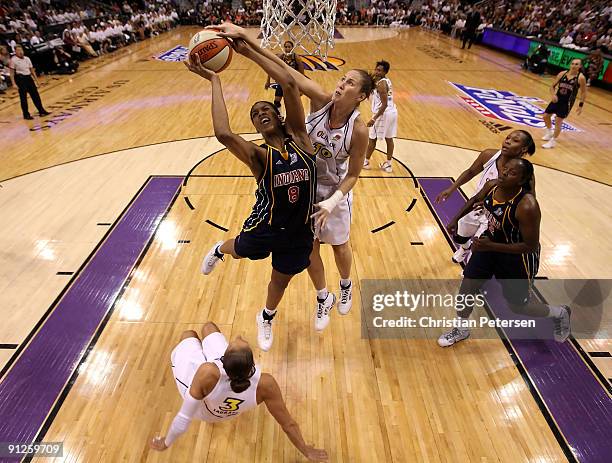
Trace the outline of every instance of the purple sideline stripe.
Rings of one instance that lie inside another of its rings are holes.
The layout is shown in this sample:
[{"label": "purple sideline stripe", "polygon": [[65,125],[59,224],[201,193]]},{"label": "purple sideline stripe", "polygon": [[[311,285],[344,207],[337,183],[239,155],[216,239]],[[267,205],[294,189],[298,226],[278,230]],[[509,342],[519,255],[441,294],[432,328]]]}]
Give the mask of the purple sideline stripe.
[{"label": "purple sideline stripe", "polygon": [[39,331],[0,383],[0,442],[29,443],[33,441],[67,382],[77,367],[99,325],[113,305],[133,267],[154,233],[181,185],[183,177],[163,177],[150,180],[57,305]]},{"label": "purple sideline stripe", "polygon": [[[509,339],[511,343],[535,386],[577,459],[584,463],[600,463],[609,462],[612,454],[612,399],[595,377],[570,342],[560,344],[553,341]],[[425,195],[429,198],[432,205],[445,227],[466,201],[459,192],[454,192],[444,203],[434,204],[435,197],[452,183],[448,178],[418,178],[419,182]],[[488,291],[487,298],[491,306],[495,307],[495,315],[501,318],[510,318],[510,311],[505,303],[499,283],[490,286],[498,291]]]}]

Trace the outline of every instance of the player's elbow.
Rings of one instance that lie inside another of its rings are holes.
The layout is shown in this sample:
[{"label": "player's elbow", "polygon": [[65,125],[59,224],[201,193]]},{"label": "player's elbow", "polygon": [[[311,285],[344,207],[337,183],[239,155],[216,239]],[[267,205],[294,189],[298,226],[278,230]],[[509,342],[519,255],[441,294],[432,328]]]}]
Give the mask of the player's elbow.
[{"label": "player's elbow", "polygon": [[225,146],[229,145],[233,139],[233,135],[234,136],[231,132],[223,130],[215,130],[215,136],[219,142]]},{"label": "player's elbow", "polygon": [[281,85],[285,91],[293,91],[298,92],[299,90],[297,83],[295,79],[290,73],[285,73],[287,74],[284,74],[281,83]]}]

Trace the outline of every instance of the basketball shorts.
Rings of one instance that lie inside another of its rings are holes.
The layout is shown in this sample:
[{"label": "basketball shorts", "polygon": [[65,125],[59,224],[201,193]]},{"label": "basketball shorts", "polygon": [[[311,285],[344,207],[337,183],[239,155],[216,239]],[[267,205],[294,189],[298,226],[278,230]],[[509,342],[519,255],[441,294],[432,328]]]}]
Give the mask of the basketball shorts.
[{"label": "basketball shorts", "polygon": [[310,265],[310,256],[313,246],[314,237],[309,225],[293,231],[287,230],[274,229],[268,225],[263,225],[247,232],[243,231],[236,237],[234,245],[235,251],[239,256],[253,260],[265,259],[272,254],[272,267],[279,272],[288,275],[294,275],[300,273]]},{"label": "basketball shorts", "polygon": [[[328,217],[324,226],[316,229],[315,234],[316,238],[322,243],[334,245],[340,245],[349,241],[350,229],[352,218],[352,205],[353,197],[352,191],[345,195]],[[316,203],[328,199],[337,189],[337,185],[329,186],[327,185],[317,184]]]},{"label": "basketball shorts", "polygon": [[488,280],[494,277],[499,281],[503,289],[503,294],[507,301],[515,305],[524,305],[528,302],[531,283],[537,274],[539,262],[539,252],[524,254],[514,254],[484,251],[474,251],[463,272],[464,278],[476,280]]},{"label": "basketball shorts", "polygon": [[551,114],[555,114],[558,118],[567,118],[571,110],[572,106],[568,101],[561,100],[556,103],[551,102],[545,110],[545,113]]},{"label": "basketball shorts", "polygon": [[462,237],[470,238],[475,236],[479,236],[487,229],[488,221],[482,209],[473,211],[465,215],[458,221],[457,234]]},{"label": "basketball shorts", "polygon": [[173,373],[179,392],[182,398],[189,389],[195,374],[200,366],[204,363],[219,359],[223,355],[228,346],[228,342],[223,334],[219,332],[214,332],[205,337],[202,341],[193,337],[182,340],[171,353],[171,364]]},{"label": "basketball shorts", "polygon": [[369,130],[369,139],[374,139],[395,138],[397,133],[397,124],[398,114],[396,109],[391,111],[385,111],[382,116],[377,119],[374,124]]}]

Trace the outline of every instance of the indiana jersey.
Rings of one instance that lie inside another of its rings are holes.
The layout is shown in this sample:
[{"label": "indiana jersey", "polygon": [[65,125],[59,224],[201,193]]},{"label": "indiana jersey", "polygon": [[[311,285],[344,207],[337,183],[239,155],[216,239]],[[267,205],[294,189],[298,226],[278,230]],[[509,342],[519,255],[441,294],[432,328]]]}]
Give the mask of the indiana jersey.
[{"label": "indiana jersey", "polygon": [[318,111],[308,115],[306,119],[306,128],[315,149],[317,168],[317,180],[319,184],[330,186],[337,186],[346,176],[348,169],[348,160],[355,120],[360,115],[359,111],[355,109],[345,124],[338,128],[331,128],[329,122],[330,115],[333,102],[330,102]]},{"label": "indiana jersey", "polygon": [[498,150],[483,166],[483,171],[477,186],[476,193],[480,192],[484,186],[488,181],[497,179],[499,175],[497,165],[497,161],[501,154],[501,150]]},{"label": "indiana jersey", "polygon": [[266,162],[262,176],[258,180],[258,187],[255,194],[256,200],[251,213],[244,223],[243,228],[244,232],[252,231],[263,225],[268,225],[274,228],[286,230],[293,230],[304,226],[312,227],[311,218],[316,189],[316,162],[313,154],[309,154],[297,146],[293,140],[287,139],[284,146],[286,152],[283,153],[277,149],[265,144],[261,146],[267,148]]},{"label": "indiana jersey", "polygon": [[[388,88],[387,95],[387,106],[384,112],[388,112],[396,110],[396,108],[393,99],[393,91],[391,81],[387,78],[383,78],[378,81],[381,82],[386,82]],[[373,114],[377,113],[382,105],[381,99],[377,89],[376,88],[372,95],[371,107]]]},{"label": "indiana jersey", "polygon": [[[521,200],[528,192],[523,188],[512,198],[505,202],[499,202],[494,199],[495,192],[498,187],[493,187],[490,192],[485,196],[484,205],[485,214],[488,220],[488,228],[486,232],[490,239],[494,242],[506,244],[514,244],[523,242],[523,238],[520,229],[518,220],[516,216],[516,210]],[[526,274],[529,278],[533,278],[537,274],[539,263],[539,246],[538,250],[534,252],[522,254],[522,259]]]},{"label": "indiana jersey", "polygon": [[230,384],[230,380],[226,373],[220,360],[214,360],[213,362],[219,369],[220,373],[220,377],[217,383],[213,389],[202,401],[202,406],[198,414],[197,418],[203,421],[210,422],[217,422],[230,419],[257,406],[256,395],[258,384],[261,374],[260,368],[256,366],[255,374],[250,378],[250,386],[243,392],[237,393],[232,390]]}]

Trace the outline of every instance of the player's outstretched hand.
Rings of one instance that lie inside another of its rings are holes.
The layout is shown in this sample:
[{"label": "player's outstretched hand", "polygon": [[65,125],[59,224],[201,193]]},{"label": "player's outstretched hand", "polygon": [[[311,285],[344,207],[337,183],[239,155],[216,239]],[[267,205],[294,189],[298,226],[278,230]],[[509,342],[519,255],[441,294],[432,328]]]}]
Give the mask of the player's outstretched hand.
[{"label": "player's outstretched hand", "polygon": [[328,208],[321,206],[321,202],[314,205],[319,209],[311,215],[315,222],[315,228],[318,229],[323,228],[331,212]]},{"label": "player's outstretched hand", "polygon": [[453,190],[450,188],[444,190],[437,195],[435,199],[435,203],[437,204],[441,202],[446,201],[452,192]]},{"label": "player's outstretched hand", "polygon": [[447,230],[450,235],[453,236],[455,235],[458,227],[458,225],[457,221],[451,221],[447,226]]},{"label": "player's outstretched hand", "polygon": [[246,56],[252,50],[251,48],[244,39],[239,38],[235,38],[231,40],[233,49],[238,53]]},{"label": "player's outstretched hand", "polygon": [[321,201],[314,206],[318,208],[318,210],[310,216],[315,219],[315,227],[319,228],[324,226],[328,218],[331,213],[342,199],[343,199],[344,195],[341,190],[336,190],[328,199]]},{"label": "player's outstretched hand", "polygon": [[215,25],[207,26],[206,29],[210,29],[218,32],[218,35],[223,37],[235,39],[236,38],[240,38],[244,39],[246,37],[246,33],[245,29],[229,22],[225,22],[219,25]]},{"label": "player's outstretched hand", "polygon": [[155,450],[159,451],[163,451],[167,449],[168,448],[165,443],[165,438],[162,436],[155,436],[150,443],[150,447]]},{"label": "player's outstretched hand", "polygon": [[327,450],[314,448],[313,446],[307,446],[303,455],[311,461],[323,462],[328,461],[328,455],[326,451]]},{"label": "player's outstretched hand", "polygon": [[195,54],[188,59],[184,63],[188,70],[210,81],[213,77],[218,75],[216,73],[206,68],[201,62],[198,55]]}]

